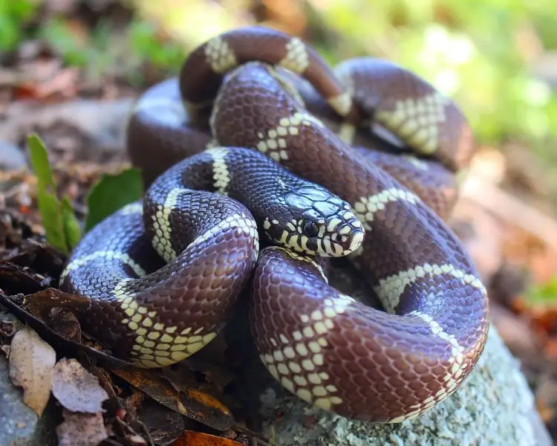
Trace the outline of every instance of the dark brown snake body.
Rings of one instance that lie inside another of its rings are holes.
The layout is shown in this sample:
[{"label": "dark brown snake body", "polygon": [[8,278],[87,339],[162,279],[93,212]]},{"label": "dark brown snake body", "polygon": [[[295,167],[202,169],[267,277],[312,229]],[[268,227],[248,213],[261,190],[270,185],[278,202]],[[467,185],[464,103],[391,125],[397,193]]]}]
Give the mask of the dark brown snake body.
[{"label": "dark brown snake body", "polygon": [[[469,126],[456,106],[415,75],[386,62],[367,58],[344,62],[333,73],[318,56],[298,39],[264,28],[246,28],[220,35],[195,50],[184,63],[179,82],[173,79],[150,89],[139,101],[128,128],[128,147],[133,163],[142,168],[149,187],[143,207],[134,203],[105,221],[87,235],[72,256],[62,282],[67,289],[94,297],[94,307],[87,317],[86,328],[121,356],[147,368],[168,365],[192,354],[216,336],[237,296],[251,278],[251,325],[262,362],[283,387],[312,404],[348,417],[377,422],[398,422],[420,415],[455,391],[473,369],[483,349],[489,325],[485,290],[461,243],[439,216],[447,217],[456,198],[455,173],[466,166],[473,152]],[[387,312],[373,310],[329,286],[318,264],[305,255],[348,256],[374,288]],[[256,221],[264,238],[282,247],[267,247],[257,255]],[[152,246],[164,260],[148,261]],[[387,139],[376,138],[377,129],[385,135]]]}]

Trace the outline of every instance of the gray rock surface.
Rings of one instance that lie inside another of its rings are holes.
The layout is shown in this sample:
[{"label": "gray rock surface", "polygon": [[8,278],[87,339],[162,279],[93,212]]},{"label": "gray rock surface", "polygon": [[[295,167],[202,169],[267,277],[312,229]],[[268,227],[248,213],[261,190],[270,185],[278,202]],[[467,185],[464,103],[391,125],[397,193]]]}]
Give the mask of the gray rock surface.
[{"label": "gray rock surface", "polygon": [[[57,410],[56,405],[51,398],[41,418],[23,402],[23,390],[13,385],[9,376],[9,363],[4,353],[0,351],[0,446],[45,446],[56,445],[55,427]],[[22,323],[4,307],[0,304],[0,325],[4,323],[6,327],[12,324],[18,329],[22,327]]]},{"label": "gray rock surface", "polygon": [[9,370],[8,361],[2,353],[0,353],[0,446],[44,446],[56,444],[53,428],[53,421],[50,416],[51,408],[47,407],[40,420],[35,412],[22,402],[22,391],[13,385],[9,377]]},{"label": "gray rock surface", "polygon": [[74,128],[87,139],[89,146],[105,152],[122,151],[125,145],[125,134],[126,124],[133,105],[134,100],[129,97],[112,101],[79,100],[57,104],[38,105],[33,103],[17,102],[10,106],[5,120],[0,123],[0,133],[2,140],[13,143],[17,143],[31,130],[50,128],[61,124]]},{"label": "gray rock surface", "polygon": [[[268,436],[278,445],[331,446],[414,446],[550,446],[552,443],[535,410],[533,396],[515,358],[510,353],[493,327],[492,327],[485,350],[476,368],[459,391],[418,419],[407,421],[397,425],[378,425],[345,419],[313,408],[293,397],[279,397],[270,389],[262,398],[264,414],[268,420],[265,429]],[[277,405],[285,415],[275,421]]]},{"label": "gray rock surface", "polygon": [[25,156],[20,148],[16,145],[10,142],[0,140],[0,170],[18,170],[24,168],[27,164]]}]

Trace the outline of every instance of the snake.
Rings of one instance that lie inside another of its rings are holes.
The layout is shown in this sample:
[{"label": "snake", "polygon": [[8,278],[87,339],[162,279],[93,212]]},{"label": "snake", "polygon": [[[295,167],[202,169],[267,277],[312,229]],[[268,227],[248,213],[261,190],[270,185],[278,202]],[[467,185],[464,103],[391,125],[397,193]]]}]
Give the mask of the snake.
[{"label": "snake", "polygon": [[[370,57],[352,58],[330,69],[317,52],[299,38],[267,27],[251,26],[231,30],[206,41],[188,55],[178,76],[149,88],[137,101],[127,126],[127,148],[132,164],[141,169],[147,188],[143,200],[126,205],[87,233],[72,253],[60,280],[62,289],[91,297],[91,308],[80,317],[84,329],[118,356],[144,368],[164,367],[189,357],[213,340],[226,323],[239,296],[248,294],[252,335],[261,363],[280,386],[313,406],[344,417],[378,423],[397,423],[420,416],[457,390],[476,365],[487,339],[489,324],[487,293],[466,250],[446,222],[457,196],[458,174],[465,170],[473,154],[473,134],[459,107],[419,76],[389,61]],[[372,287],[386,311],[372,308],[328,284],[325,259],[346,257]]]}]

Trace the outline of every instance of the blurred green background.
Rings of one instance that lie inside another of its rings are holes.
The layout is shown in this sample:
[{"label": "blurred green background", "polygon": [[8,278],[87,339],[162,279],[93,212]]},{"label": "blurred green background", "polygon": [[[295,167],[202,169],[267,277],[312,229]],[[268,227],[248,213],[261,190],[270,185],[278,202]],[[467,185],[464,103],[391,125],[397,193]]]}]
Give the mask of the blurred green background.
[{"label": "blurred green background", "polygon": [[[93,78],[102,78],[108,73],[140,88],[176,72],[188,51],[201,42],[225,30],[247,24],[260,23],[301,36],[315,46],[327,60],[333,64],[344,58],[369,54],[390,59],[420,74],[459,103],[469,119],[481,144],[502,147],[509,141],[528,147],[552,172],[557,162],[557,95],[554,88],[557,84],[557,35],[555,28],[556,0],[381,0],[308,0],[304,1],[282,0],[253,1],[245,0],[140,0],[119,2],[107,0],[86,1],[56,0],[0,0],[0,51],[11,51],[24,39],[43,39],[67,64],[81,67]],[[104,9],[104,13],[92,19],[85,28],[75,19],[78,8]]]}]

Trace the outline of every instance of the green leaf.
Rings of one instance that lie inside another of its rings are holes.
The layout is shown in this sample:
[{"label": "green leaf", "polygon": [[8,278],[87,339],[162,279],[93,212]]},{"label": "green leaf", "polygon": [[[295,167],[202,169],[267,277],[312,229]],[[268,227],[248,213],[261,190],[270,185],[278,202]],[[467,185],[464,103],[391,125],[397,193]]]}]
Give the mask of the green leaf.
[{"label": "green leaf", "polygon": [[76,39],[67,20],[60,18],[54,18],[45,22],[43,26],[39,28],[39,36],[43,39],[59,53],[67,64],[74,66],[86,66],[88,59],[88,53],[82,42],[78,39]]},{"label": "green leaf", "polygon": [[46,189],[50,187],[54,188],[55,184],[49,161],[47,150],[45,145],[38,135],[32,134],[27,137],[27,140],[30,151],[30,159],[32,167],[38,179],[39,184],[43,186]]},{"label": "green leaf", "polygon": [[553,305],[557,304],[557,274],[549,282],[533,287],[529,290],[526,293],[527,298],[530,303],[534,304],[538,304]]},{"label": "green leaf", "polygon": [[74,248],[78,243],[81,237],[81,230],[79,222],[75,215],[70,199],[66,196],[64,196],[61,202],[61,211],[65,240],[67,245],[70,250]]},{"label": "green leaf", "polygon": [[97,184],[92,187],[88,194],[87,199],[88,212],[85,224],[85,231],[89,231],[97,224],[124,206],[133,202],[141,198],[143,191],[143,185],[139,169],[131,168],[114,175],[103,175]]},{"label": "green leaf", "polygon": [[38,182],[37,189],[37,198],[38,206],[46,236],[48,242],[61,251],[68,254],[80,239],[80,231],[79,224],[76,218],[69,200],[67,197],[61,203],[55,194],[56,186],[48,157],[48,153],[46,147],[38,135],[32,134],[26,138],[29,146],[31,165],[37,177]]},{"label": "green leaf", "polygon": [[24,40],[26,35],[25,29],[28,22],[35,15],[39,8],[39,2],[32,0],[0,0],[0,51],[12,51],[19,43]]},{"label": "green leaf", "polygon": [[56,196],[52,193],[47,191],[43,185],[39,183],[37,190],[37,196],[38,206],[42,221],[43,226],[45,230],[47,241],[56,248],[67,254],[69,251],[66,241],[62,215],[60,211],[60,203]]}]

